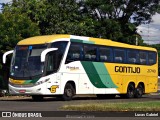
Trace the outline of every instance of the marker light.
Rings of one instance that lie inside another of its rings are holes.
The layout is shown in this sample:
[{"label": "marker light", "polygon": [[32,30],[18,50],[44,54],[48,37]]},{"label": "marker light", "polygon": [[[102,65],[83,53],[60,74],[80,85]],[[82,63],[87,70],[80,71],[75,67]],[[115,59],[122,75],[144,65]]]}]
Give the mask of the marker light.
[{"label": "marker light", "polygon": [[42,80],[35,83],[35,85],[39,85],[44,83],[50,80],[50,78],[49,78]]}]

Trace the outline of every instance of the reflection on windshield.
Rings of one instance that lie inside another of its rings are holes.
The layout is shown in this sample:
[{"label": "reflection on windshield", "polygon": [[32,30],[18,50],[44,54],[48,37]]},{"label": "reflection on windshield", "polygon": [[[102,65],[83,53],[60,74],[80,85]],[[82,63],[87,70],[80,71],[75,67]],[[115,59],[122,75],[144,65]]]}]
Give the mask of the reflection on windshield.
[{"label": "reflection on windshield", "polygon": [[14,52],[11,65],[11,70],[9,71],[11,71],[10,75],[16,77],[31,77],[35,76],[40,75],[43,73],[43,68],[44,66],[42,62],[41,64],[40,57],[41,53],[45,48],[46,50],[46,45],[36,45],[32,46],[18,46],[15,48],[15,52]]}]

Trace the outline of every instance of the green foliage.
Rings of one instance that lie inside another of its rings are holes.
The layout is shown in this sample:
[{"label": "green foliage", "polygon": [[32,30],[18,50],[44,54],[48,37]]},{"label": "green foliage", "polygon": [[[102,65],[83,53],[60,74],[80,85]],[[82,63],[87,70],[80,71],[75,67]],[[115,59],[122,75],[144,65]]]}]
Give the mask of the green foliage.
[{"label": "green foliage", "polygon": [[[132,44],[136,44],[136,35],[138,35],[136,32],[136,27],[145,21],[150,21],[152,15],[159,11],[159,0],[128,0],[130,1],[123,0],[119,1],[115,0],[106,1],[108,0],[98,0],[93,2],[93,0],[55,0],[57,1],[49,0],[13,0],[13,4],[9,5],[9,11],[13,13],[25,14],[34,22],[39,26],[42,35],[47,34],[71,34],[87,36],[96,37],[100,37],[110,39],[121,42]],[[143,43],[141,36],[139,36],[139,44]]]},{"label": "green foliage", "polygon": [[143,42],[142,37],[136,33],[136,27],[146,21],[151,22],[151,16],[160,10],[159,0],[95,0],[93,3],[93,0],[12,0],[12,3],[6,4],[3,5],[2,13],[0,15],[0,22],[1,20],[0,29],[1,30],[0,37],[0,56],[4,51],[12,49],[19,40],[29,37],[41,34],[41,35],[50,34],[71,34],[83,36],[99,37],[104,38],[110,39],[116,41],[132,44],[137,43],[135,42],[137,36],[139,45],[144,45]]},{"label": "green foliage", "polygon": [[[98,0],[93,2],[93,0],[81,0],[81,1],[83,4],[84,12],[86,12],[88,14],[95,20],[99,23],[99,26],[101,26],[103,30],[99,29],[96,29],[98,33],[101,33],[103,38],[110,38],[113,40],[120,41],[118,42],[123,42],[131,44],[135,44],[135,34],[139,35],[136,32],[136,27],[145,21],[151,22],[151,17],[156,11],[157,13],[160,6],[159,4],[159,0],[114,0]],[[105,23],[106,20],[110,21],[115,21],[115,22],[110,22],[114,27],[116,21],[117,22],[119,27],[114,28],[109,28],[107,29],[108,26]],[[112,34],[116,37],[114,38],[110,37],[106,34]],[[141,37],[137,37],[139,38],[139,44],[142,44],[142,39]],[[119,34],[116,36],[117,32]],[[104,28],[106,28],[106,30],[103,29]],[[113,32],[114,30],[115,32],[114,34]],[[110,30],[111,29],[111,32],[109,32]]]},{"label": "green foliage", "polygon": [[[1,20],[0,29],[0,57],[1,55],[2,56],[4,52],[9,50],[14,49],[14,48],[18,41],[23,39],[26,38],[37,35],[41,34],[39,28],[36,23],[33,23],[26,14],[19,14],[15,12],[12,12],[12,10],[9,5],[6,5],[3,11],[3,13],[0,13],[0,22]],[[0,69],[2,68],[2,64],[0,64]],[[1,56],[0,60],[1,61],[2,58]]]},{"label": "green foliage", "polygon": [[[25,38],[27,38],[31,36],[34,36],[39,34],[39,29],[35,23],[31,23],[33,22],[29,19],[28,19],[26,15],[12,14],[7,13],[5,14],[0,14],[1,23],[0,26],[0,44],[1,52],[5,51],[3,50],[8,50],[13,49],[13,48],[19,40],[21,40]],[[6,49],[2,49],[3,46],[4,48],[4,44]]]}]

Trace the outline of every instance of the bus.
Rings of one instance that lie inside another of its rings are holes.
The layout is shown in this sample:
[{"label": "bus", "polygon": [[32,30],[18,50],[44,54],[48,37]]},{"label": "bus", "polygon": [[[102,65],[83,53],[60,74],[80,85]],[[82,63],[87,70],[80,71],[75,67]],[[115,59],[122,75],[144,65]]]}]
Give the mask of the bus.
[{"label": "bus", "polygon": [[3,63],[6,63],[6,55],[13,53],[10,67],[9,86],[9,93],[13,95],[31,95],[33,100],[42,100],[46,96],[51,96],[60,97],[64,100],[71,100],[75,95],[82,94],[80,95],[89,94],[95,95],[99,98],[113,98],[117,95],[128,98],[140,98],[144,94],[155,92],[157,92],[158,84],[158,63],[157,50],[153,48],[131,45],[117,42],[106,39],[88,37],[63,34],[56,34],[58,35],[53,35],[37,36],[25,39],[21,41],[16,45],[15,49],[7,52],[3,56]]}]

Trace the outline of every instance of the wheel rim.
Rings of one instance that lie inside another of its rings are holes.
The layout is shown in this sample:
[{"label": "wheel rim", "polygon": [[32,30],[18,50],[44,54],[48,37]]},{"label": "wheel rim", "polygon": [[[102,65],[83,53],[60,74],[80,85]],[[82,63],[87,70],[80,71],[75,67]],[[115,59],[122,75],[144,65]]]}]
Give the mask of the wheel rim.
[{"label": "wheel rim", "polygon": [[143,92],[143,88],[140,86],[137,90],[137,94],[138,96],[142,96]]},{"label": "wheel rim", "polygon": [[134,88],[131,84],[128,89],[129,97],[133,97],[134,95]]},{"label": "wheel rim", "polygon": [[66,96],[71,97],[72,97],[73,93],[72,95],[72,90],[68,88],[68,89],[65,90]]}]

